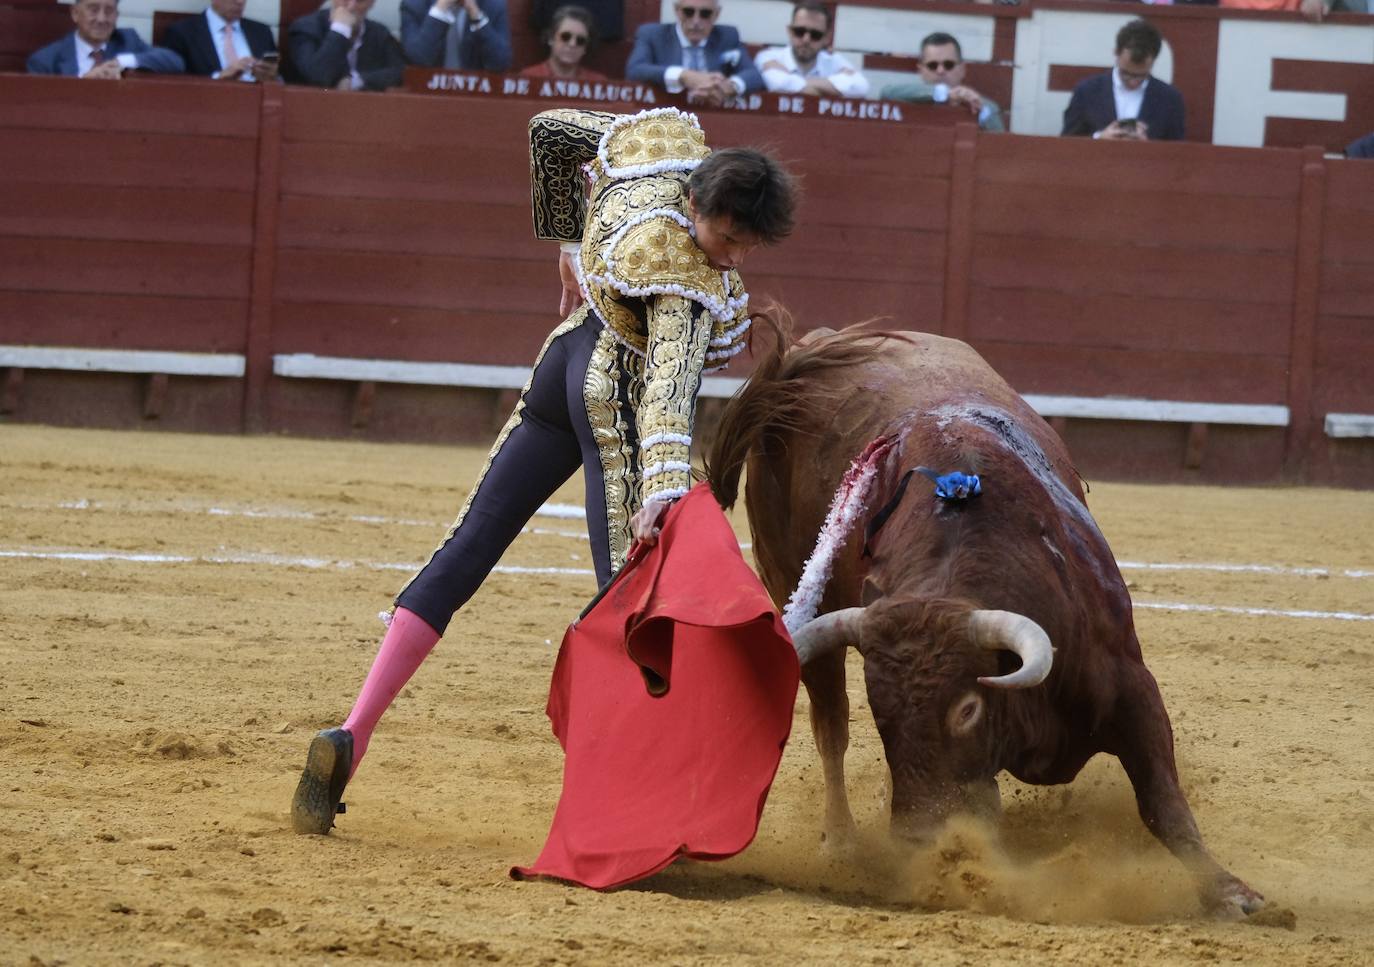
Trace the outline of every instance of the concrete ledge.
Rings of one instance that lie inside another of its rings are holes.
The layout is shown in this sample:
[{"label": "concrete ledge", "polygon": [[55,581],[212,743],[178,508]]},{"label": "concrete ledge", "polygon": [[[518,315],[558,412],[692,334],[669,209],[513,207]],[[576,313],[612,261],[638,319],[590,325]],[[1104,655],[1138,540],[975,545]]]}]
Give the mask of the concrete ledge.
[{"label": "concrete ledge", "polygon": [[1363,438],[1374,437],[1374,414],[1332,413],[1327,413],[1325,419],[1325,433],[1328,437],[1337,438]]},{"label": "concrete ledge", "polygon": [[1291,419],[1287,406],[1275,405],[1205,403],[1111,397],[1083,397],[1024,394],[1025,399],[1041,416],[1092,419],[1242,425],[1286,427]]},{"label": "concrete ledge", "polygon": [[[504,389],[523,389],[530,373],[529,367],[460,363],[435,363],[320,356],[309,354],[280,354],[273,357],[273,371],[275,375],[288,378],[334,379],[338,380]],[[706,397],[729,397],[745,380],[738,378],[704,377],[700,395]]]},{"label": "concrete ledge", "polygon": [[227,377],[242,377],[245,372],[245,359],[243,355],[132,350],[89,349],[85,348],[0,345],[0,368],[52,369],[80,371]]}]

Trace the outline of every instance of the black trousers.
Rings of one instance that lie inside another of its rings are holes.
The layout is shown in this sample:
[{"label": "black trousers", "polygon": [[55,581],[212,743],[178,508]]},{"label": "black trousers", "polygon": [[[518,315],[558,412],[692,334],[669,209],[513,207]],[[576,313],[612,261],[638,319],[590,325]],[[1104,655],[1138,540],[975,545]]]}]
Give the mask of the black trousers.
[{"label": "black trousers", "polygon": [[545,501],[582,465],[585,474],[587,524],[598,585],[603,585],[612,577],[603,470],[583,396],[588,364],[604,326],[595,314],[587,311],[584,321],[572,328],[560,327],[544,348],[510,421],[493,447],[485,467],[458,518],[428,562],[395,599],[397,605],[411,610],[442,634],[456,611],[471,598],[523,527]]}]

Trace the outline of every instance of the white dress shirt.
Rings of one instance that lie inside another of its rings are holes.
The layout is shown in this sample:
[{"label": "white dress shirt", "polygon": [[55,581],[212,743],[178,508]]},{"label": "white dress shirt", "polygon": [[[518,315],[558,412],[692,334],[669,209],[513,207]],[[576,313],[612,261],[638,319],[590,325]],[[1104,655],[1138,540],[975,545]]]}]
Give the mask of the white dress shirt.
[{"label": "white dress shirt", "polygon": [[[843,97],[862,98],[868,93],[869,83],[866,77],[858,71],[841,55],[822,49],[810,69],[803,72],[797,63],[790,46],[780,46],[763,49],[754,60],[761,70],[767,89],[774,92],[795,93],[801,92],[810,78],[827,78]],[[762,67],[770,61],[776,61],[784,66],[767,69]]]},{"label": "white dress shirt", "polygon": [[[206,7],[205,14],[212,42],[222,69],[211,76],[217,78],[229,66],[225,61],[223,50],[225,20],[215,12],[212,7]],[[241,21],[237,21],[232,25],[231,32],[236,58],[251,56],[251,50],[244,32]],[[254,83],[255,79],[250,71],[243,71],[238,80]]]},{"label": "white dress shirt", "polygon": [[[665,69],[664,79],[665,89],[670,93],[680,93],[685,89],[681,81],[681,75],[685,69],[688,56],[688,48],[695,46],[701,50],[703,66],[705,62],[705,40],[699,45],[694,45],[689,42],[682,30],[680,24],[675,24],[675,29],[679,43],[683,51],[684,64],[670,66]],[[737,76],[733,76],[728,79],[736,91],[736,96],[744,95],[746,83]],[[710,69],[704,66],[703,69]]]},{"label": "white dress shirt", "polygon": [[[91,55],[96,48],[89,44],[77,32],[74,36],[78,69],[78,76],[84,76],[97,65]],[[138,66],[136,54],[126,52],[118,54],[114,59],[125,69],[134,69]]]},{"label": "white dress shirt", "polygon": [[1118,68],[1113,67],[1112,74],[1112,84],[1116,110],[1116,116],[1117,120],[1138,118],[1149,82],[1148,78],[1137,88],[1133,90],[1126,87],[1123,82]]}]

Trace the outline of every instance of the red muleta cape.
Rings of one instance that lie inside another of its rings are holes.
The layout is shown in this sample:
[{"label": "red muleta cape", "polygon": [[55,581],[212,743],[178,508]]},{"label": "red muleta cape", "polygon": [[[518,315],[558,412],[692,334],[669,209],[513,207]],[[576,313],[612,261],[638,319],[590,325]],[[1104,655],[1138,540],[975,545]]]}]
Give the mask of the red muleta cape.
[{"label": "red muleta cape", "polygon": [[740,852],[752,841],[791,726],[800,672],[791,640],[761,583],[743,559],[733,532],[705,483],[670,508],[655,548],[637,546],[605,595],[565,633],[553,674],[547,712],[565,753],[563,789],[547,841],[534,865],[511,869],[512,877],[547,876],[606,890],[655,874],[680,856],[719,860]]}]

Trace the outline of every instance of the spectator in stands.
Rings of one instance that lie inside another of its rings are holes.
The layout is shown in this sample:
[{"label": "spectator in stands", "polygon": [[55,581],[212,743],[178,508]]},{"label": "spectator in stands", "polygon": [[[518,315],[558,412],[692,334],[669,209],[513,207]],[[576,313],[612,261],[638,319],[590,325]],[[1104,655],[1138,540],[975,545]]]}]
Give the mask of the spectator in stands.
[{"label": "spectator in stands", "polygon": [[1374,132],[1353,141],[1346,149],[1345,154],[1347,158],[1353,158],[1374,159]]},{"label": "spectator in stands", "polygon": [[277,49],[271,28],[264,23],[243,18],[246,0],[210,0],[210,6],[202,13],[179,20],[167,29],[164,43],[184,60],[187,73],[224,80],[269,81],[277,78]]},{"label": "spectator in stands", "polygon": [[1308,19],[1315,22],[1321,22],[1327,13],[1336,12],[1368,13],[1368,0],[1218,0],[1218,5],[1224,8],[1300,12]]},{"label": "spectator in stands", "polygon": [[1183,97],[1177,89],[1149,74],[1162,47],[1162,37],[1157,28],[1141,18],[1126,24],[1117,34],[1115,50],[1116,63],[1112,71],[1085,79],[1076,86],[1064,115],[1063,135],[1122,140],[1180,140],[1184,138],[1185,118]]},{"label": "spectator in stands", "polygon": [[366,18],[375,0],[331,0],[330,5],[296,20],[289,27],[292,63],[302,82],[315,86],[345,90],[384,90],[402,84],[405,61],[401,48],[385,25]]},{"label": "spectator in stands", "polygon": [[869,88],[869,81],[843,57],[828,50],[833,41],[833,21],[830,9],[818,0],[801,0],[794,5],[788,29],[790,36],[789,46],[772,47],[761,50],[756,60],[768,90],[776,92],[797,93],[820,96],[865,97]]},{"label": "spectator in stands", "polygon": [[670,93],[686,92],[688,102],[720,106],[747,92],[763,90],[764,83],[747,50],[742,46],[738,30],[731,26],[715,24],[721,9],[717,0],[675,0],[676,22],[671,24],[644,24],[637,29],[634,47],[627,64],[626,75],[629,79],[662,87]]},{"label": "spectator in stands", "polygon": [[33,53],[27,61],[27,72],[35,74],[63,75],[96,79],[119,79],[125,70],[144,70],[162,73],[180,73],[184,71],[183,61],[175,52],[145,44],[132,28],[117,29],[118,0],[77,0],[72,4],[71,15],[76,28],[72,33]]},{"label": "spectator in stands", "polygon": [[964,108],[976,119],[981,130],[1000,133],[1006,131],[1002,110],[996,102],[965,83],[966,66],[958,40],[948,33],[936,32],[923,38],[918,67],[920,78],[888,85],[881,90],[881,98],[887,100],[946,103]]},{"label": "spectator in stands", "polygon": [[400,9],[402,45],[407,61],[419,66],[499,72],[508,71],[512,64],[512,45],[506,0],[432,0],[401,0]]},{"label": "spectator in stands", "polygon": [[[598,42],[612,42],[620,40],[624,35],[624,0],[580,0],[579,5],[588,11],[596,27]],[[533,0],[530,10],[530,26],[539,35],[552,26],[555,13],[567,4],[567,0]]]},{"label": "spectator in stands", "polygon": [[549,57],[520,71],[519,76],[527,78],[590,81],[605,81],[605,75],[582,66],[583,59],[594,48],[597,39],[594,20],[588,9],[575,5],[564,5],[557,10],[542,38],[550,51]]}]

